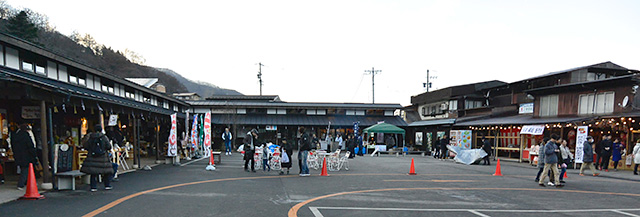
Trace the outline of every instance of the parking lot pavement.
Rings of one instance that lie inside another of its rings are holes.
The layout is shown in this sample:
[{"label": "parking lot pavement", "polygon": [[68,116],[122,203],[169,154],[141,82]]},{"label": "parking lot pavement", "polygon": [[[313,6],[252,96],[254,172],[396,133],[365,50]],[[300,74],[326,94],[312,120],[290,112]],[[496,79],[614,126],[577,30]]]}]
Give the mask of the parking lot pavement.
[{"label": "parking lot pavement", "polygon": [[241,155],[226,157],[215,171],[205,171],[206,161],[202,160],[181,166],[161,165],[150,171],[140,171],[121,176],[113,191],[88,192],[88,186],[82,186],[76,192],[64,191],[47,193],[47,199],[39,201],[15,201],[0,205],[0,212],[9,216],[139,216],[145,215],[171,216],[356,216],[534,216],[536,210],[544,210],[546,216],[601,216],[638,215],[640,206],[636,203],[640,197],[639,181],[607,177],[582,177],[570,172],[565,188],[539,187],[533,180],[538,169],[526,165],[506,162],[502,164],[503,177],[491,176],[495,171],[495,164],[491,166],[474,165],[468,166],[426,157],[413,156],[417,175],[407,175],[412,157],[394,157],[390,156],[374,157],[358,157],[350,161],[350,171],[329,172],[329,177],[319,176],[320,170],[313,171],[311,177],[299,177],[296,159],[291,175],[278,175],[276,171],[249,173],[243,171]]}]

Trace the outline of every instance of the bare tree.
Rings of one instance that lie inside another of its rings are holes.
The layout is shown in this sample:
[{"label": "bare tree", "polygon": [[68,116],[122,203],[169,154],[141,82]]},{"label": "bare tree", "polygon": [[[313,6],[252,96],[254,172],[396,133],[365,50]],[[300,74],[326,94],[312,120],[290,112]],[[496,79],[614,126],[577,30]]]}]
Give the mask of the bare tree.
[{"label": "bare tree", "polygon": [[27,13],[29,17],[29,21],[34,24],[38,28],[45,31],[50,32],[51,32],[55,31],[55,27],[49,22],[49,18],[47,15],[39,13],[30,9],[26,8],[23,10]]},{"label": "bare tree", "polygon": [[146,60],[142,55],[135,52],[129,49],[125,49],[124,54],[125,56],[130,62],[135,63],[141,65],[145,65],[143,64],[147,61]]}]

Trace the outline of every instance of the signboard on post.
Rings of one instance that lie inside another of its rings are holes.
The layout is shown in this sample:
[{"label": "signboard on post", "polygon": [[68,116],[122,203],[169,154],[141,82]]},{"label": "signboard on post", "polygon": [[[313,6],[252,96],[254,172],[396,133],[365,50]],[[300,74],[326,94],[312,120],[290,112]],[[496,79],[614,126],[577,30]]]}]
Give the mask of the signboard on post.
[{"label": "signboard on post", "polygon": [[519,114],[532,114],[534,111],[534,103],[524,103],[519,105]]},{"label": "signboard on post", "polygon": [[540,135],[542,135],[544,131],[545,126],[543,125],[524,125],[521,130],[520,133],[521,134]]},{"label": "signboard on post", "polygon": [[575,159],[575,163],[583,163],[583,150],[585,141],[587,141],[588,131],[588,126],[579,126],[577,127],[576,140]]},{"label": "signboard on post", "polygon": [[21,117],[24,119],[39,119],[41,115],[40,114],[40,107],[38,106],[22,106],[22,108]]},{"label": "signboard on post", "polygon": [[456,146],[466,149],[471,149],[471,145],[472,143],[471,139],[472,135],[472,131],[470,130],[451,130],[450,133],[450,137],[451,141],[449,145]]},{"label": "signboard on post", "polygon": [[204,153],[205,151],[204,156],[206,157],[210,156],[211,148],[211,114],[212,113],[208,112],[205,114],[204,121]]},{"label": "signboard on post", "polygon": [[168,151],[167,156],[173,157],[177,156],[177,113],[175,113],[170,116],[171,118],[171,126],[170,133],[168,141]]}]

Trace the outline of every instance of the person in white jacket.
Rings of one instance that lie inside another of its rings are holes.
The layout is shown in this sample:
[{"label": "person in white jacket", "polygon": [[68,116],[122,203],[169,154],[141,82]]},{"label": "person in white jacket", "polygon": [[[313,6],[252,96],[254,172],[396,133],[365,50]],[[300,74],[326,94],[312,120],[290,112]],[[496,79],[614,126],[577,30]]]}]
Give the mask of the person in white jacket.
[{"label": "person in white jacket", "polygon": [[633,152],[634,164],[635,162],[634,171],[634,175],[638,175],[638,167],[640,164],[640,139],[638,139],[634,147]]}]

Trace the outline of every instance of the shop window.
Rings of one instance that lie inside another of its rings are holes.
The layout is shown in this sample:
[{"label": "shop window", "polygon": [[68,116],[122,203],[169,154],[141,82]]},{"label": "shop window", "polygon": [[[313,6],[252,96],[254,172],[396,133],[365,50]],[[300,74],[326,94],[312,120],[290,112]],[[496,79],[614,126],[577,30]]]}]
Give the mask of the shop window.
[{"label": "shop window", "polygon": [[36,65],[35,67],[35,71],[37,74],[46,75],[45,67],[44,66]]},{"label": "shop window", "polygon": [[77,77],[73,75],[69,75],[69,80],[68,82],[73,84],[77,84],[78,83],[77,78]]},{"label": "shop window", "polygon": [[5,60],[6,62],[5,63],[7,67],[15,69],[20,69],[20,65],[19,52],[18,50],[8,47],[5,47]]},{"label": "shop window", "polygon": [[615,92],[604,92],[606,93],[590,94],[584,94],[580,95],[579,99],[578,114],[604,114],[613,113],[614,109],[614,104]]},{"label": "shop window", "polygon": [[31,63],[24,61],[22,63],[22,70],[25,71],[30,72],[34,72],[34,65]]},{"label": "shop window", "polygon": [[0,45],[0,65],[3,65],[4,63],[4,58],[5,60],[4,55],[4,46]]},{"label": "shop window", "polygon": [[457,100],[450,100],[449,103],[448,108],[449,106],[449,111],[453,111],[457,110]]},{"label": "shop window", "polygon": [[61,81],[65,82],[69,82],[68,79],[69,79],[67,71],[67,67],[63,65],[58,65],[58,79]]},{"label": "shop window", "polygon": [[540,109],[539,116],[556,116],[558,111],[558,95],[550,95],[546,96],[540,97]]},{"label": "shop window", "polygon": [[51,61],[47,61],[47,76],[52,79],[58,79],[57,65],[56,63]]}]

